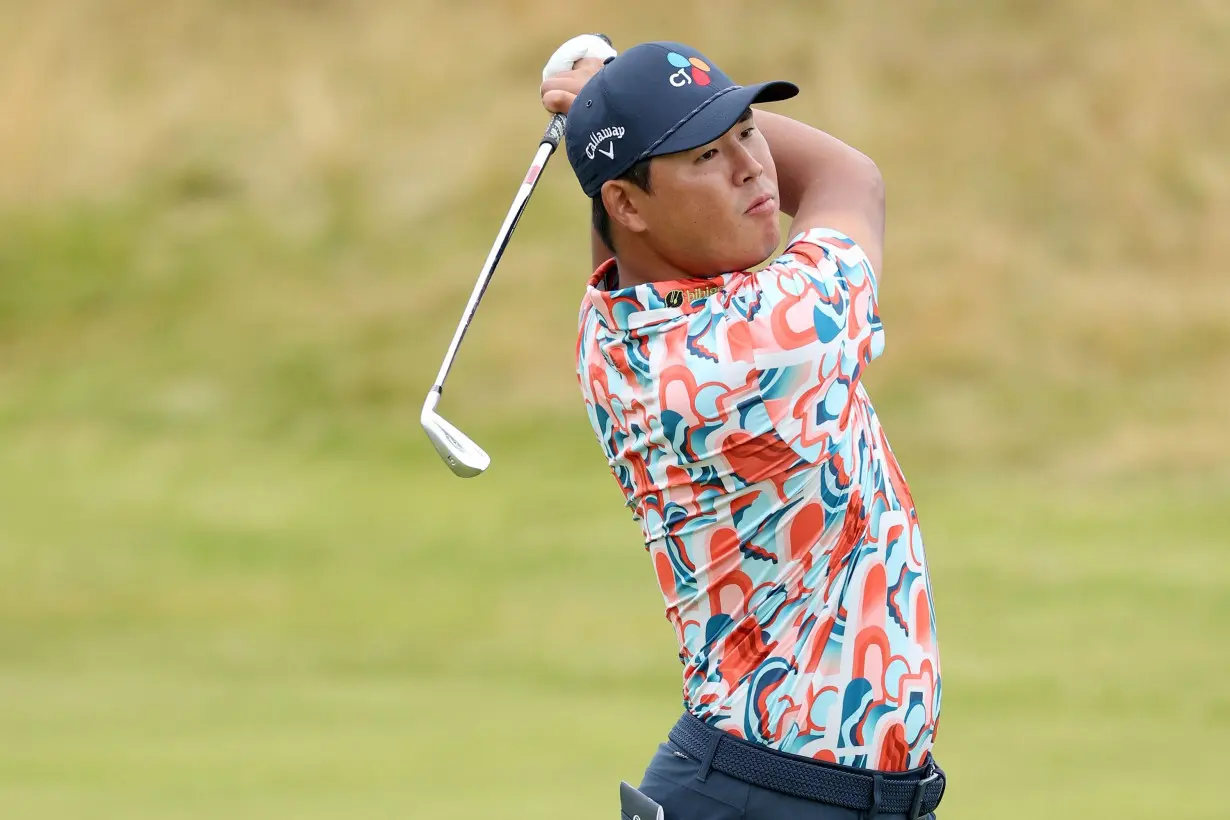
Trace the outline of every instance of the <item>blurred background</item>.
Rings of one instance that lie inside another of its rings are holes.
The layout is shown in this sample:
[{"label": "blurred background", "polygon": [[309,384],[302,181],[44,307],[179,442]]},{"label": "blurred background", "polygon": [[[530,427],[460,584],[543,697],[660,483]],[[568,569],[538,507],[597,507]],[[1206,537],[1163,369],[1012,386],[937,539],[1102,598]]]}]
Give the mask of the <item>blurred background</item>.
[{"label": "blurred background", "polygon": [[587,423],[572,367],[577,310],[588,270],[588,207],[561,152],[553,159],[501,264],[451,376],[442,411],[490,452],[494,466],[473,481],[454,478],[428,445],[417,415],[473,283],[548,119],[538,99],[541,65],[562,40],[603,30],[622,48],[650,38],[688,41],[741,81],[792,78],[805,92],[774,109],[829,130],[876,159],[888,182],[889,224],[881,303],[888,349],[865,378],[917,499],[932,566],[946,697],[937,753],[952,780],[941,818],[1227,817],[1222,781],[1230,734],[1230,10],[1224,0],[1112,0],[940,2],[507,2],[0,0],[0,816],[15,818],[614,818],[619,779],[634,782],[680,709],[679,664],[649,562]]}]

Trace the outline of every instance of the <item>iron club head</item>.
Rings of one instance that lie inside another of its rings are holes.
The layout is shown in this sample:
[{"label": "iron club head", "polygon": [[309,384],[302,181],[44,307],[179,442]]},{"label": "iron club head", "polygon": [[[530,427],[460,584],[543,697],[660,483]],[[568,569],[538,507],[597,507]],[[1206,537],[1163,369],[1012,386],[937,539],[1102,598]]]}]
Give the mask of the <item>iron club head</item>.
[{"label": "iron club head", "polygon": [[434,388],[429,394],[422,409],[420,420],[423,428],[439,455],[456,475],[463,477],[474,477],[486,470],[490,463],[490,459],[487,453],[450,423],[434,411],[441,394]]}]

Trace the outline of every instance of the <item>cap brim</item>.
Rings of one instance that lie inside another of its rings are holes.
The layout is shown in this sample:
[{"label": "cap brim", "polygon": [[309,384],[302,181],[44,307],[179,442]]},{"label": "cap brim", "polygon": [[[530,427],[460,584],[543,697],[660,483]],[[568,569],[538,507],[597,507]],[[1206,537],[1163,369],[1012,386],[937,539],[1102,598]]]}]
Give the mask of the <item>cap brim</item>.
[{"label": "cap brim", "polygon": [[716,97],[679,126],[669,137],[646,153],[645,157],[658,156],[690,150],[718,139],[735,124],[746,109],[754,103],[782,101],[796,96],[800,91],[795,84],[785,81],[770,81],[736,88]]}]

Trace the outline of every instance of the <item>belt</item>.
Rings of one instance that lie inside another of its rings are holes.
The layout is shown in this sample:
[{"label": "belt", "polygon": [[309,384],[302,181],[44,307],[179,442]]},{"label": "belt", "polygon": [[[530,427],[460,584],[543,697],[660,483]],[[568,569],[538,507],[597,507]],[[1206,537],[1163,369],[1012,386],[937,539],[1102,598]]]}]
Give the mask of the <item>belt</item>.
[{"label": "belt", "polygon": [[701,779],[711,769],[771,791],[869,813],[907,813],[908,820],[917,820],[934,811],[941,801],[946,785],[946,776],[930,754],[926,764],[908,772],[880,772],[859,770],[782,752],[743,740],[709,725],[686,712],[668,734],[670,739],[690,756],[701,762]]}]

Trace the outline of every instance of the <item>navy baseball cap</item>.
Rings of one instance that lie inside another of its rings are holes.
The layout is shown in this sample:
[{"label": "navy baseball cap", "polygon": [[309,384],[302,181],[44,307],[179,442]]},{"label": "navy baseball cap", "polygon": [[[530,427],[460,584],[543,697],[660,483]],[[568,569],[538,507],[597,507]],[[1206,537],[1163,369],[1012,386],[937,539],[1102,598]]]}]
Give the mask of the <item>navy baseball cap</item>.
[{"label": "navy baseball cap", "polygon": [[584,86],[570,109],[564,134],[568,158],[586,196],[595,197],[604,183],[620,176],[642,159],[694,149],[723,136],[752,103],[781,101],[797,95],[799,87],[787,81],[773,81],[744,86],[736,84],[699,51],[678,42],[658,41],[639,44],[612,58]]}]

